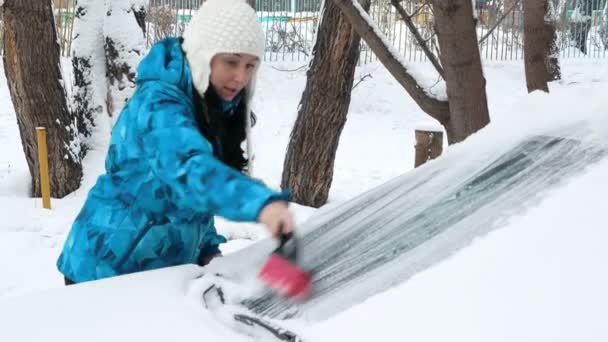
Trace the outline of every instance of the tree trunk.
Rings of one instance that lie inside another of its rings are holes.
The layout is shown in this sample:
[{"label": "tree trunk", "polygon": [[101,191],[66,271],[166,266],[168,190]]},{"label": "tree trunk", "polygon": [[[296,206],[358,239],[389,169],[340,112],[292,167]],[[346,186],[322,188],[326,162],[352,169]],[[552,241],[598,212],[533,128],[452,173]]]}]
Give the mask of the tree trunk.
[{"label": "tree trunk", "polygon": [[[300,102],[298,116],[293,129],[284,164],[281,186],[291,190],[291,200],[303,205],[319,207],[326,203],[333,176],[334,162],[340,135],[345,124],[350,102],[356,64],[358,59],[360,38],[337,6],[332,1],[326,1],[316,42],[313,51],[313,58],[307,74],[307,83]],[[365,0],[363,7],[367,11],[370,5],[369,1]]]},{"label": "tree trunk", "polygon": [[485,86],[486,82],[482,71],[481,62],[474,22],[472,4],[470,0],[432,0],[435,18],[435,28],[440,49],[440,58],[444,71],[450,111],[450,120],[445,126],[448,138],[450,144],[462,141],[470,135],[487,125],[490,121],[488,110]]},{"label": "tree trunk", "polygon": [[[132,1],[126,0],[117,1],[106,2],[104,26],[104,32],[105,66],[107,82],[107,92],[106,106],[108,114],[112,119],[112,124],[114,123],[128,100],[131,96],[135,88],[136,69],[145,51],[145,36],[138,21],[138,12],[132,7]],[[136,6],[142,9],[143,6]]]},{"label": "tree trunk", "polygon": [[549,91],[547,83],[547,76],[548,74],[545,62],[546,47],[545,22],[545,0],[524,0],[524,56],[526,80],[528,91],[529,93],[536,90]]},{"label": "tree trunk", "polygon": [[41,195],[40,179],[37,155],[36,126],[46,127],[47,131],[49,172],[52,197],[61,198],[79,188],[82,176],[81,153],[76,127],[79,121],[71,116],[67,106],[65,90],[62,85],[63,81],[60,66],[60,48],[58,44],[52,9],[51,1],[27,0],[6,0],[4,5],[5,37],[5,50],[4,65],[12,101],[15,108],[23,147],[32,179],[32,196]]}]

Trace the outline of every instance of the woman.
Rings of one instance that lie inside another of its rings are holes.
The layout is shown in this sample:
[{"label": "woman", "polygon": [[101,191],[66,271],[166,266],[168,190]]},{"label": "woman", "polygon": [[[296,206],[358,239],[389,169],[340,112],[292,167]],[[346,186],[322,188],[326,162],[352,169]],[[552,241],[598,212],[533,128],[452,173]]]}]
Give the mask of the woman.
[{"label": "woman", "polygon": [[171,38],[155,44],[139,65],[136,92],[125,106],[113,130],[105,165],[106,169],[90,192],[70,231],[57,264],[67,284],[84,282],[118,275],[188,263],[205,264],[220,253],[218,246],[226,240],[215,231],[213,216],[218,215],[236,221],[263,223],[274,237],[293,231],[293,220],[287,208],[287,194],[275,192],[244,174],[247,164],[241,146],[249,126],[249,108],[254,91],[256,74],[264,52],[264,35],[255,13],[243,0],[207,0],[194,17],[184,33],[183,39]]}]

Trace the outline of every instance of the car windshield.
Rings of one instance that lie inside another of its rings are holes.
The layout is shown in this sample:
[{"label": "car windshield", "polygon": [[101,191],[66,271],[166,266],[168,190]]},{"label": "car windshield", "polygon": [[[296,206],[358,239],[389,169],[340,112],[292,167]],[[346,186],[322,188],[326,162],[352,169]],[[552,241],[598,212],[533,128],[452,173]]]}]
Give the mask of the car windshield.
[{"label": "car windshield", "polygon": [[426,268],[468,244],[475,238],[501,226],[513,215],[521,214],[527,207],[539,201],[545,193],[606,156],[608,149],[589,140],[549,135],[536,135],[513,143],[511,147],[477,158],[467,158],[461,163],[454,163],[444,158],[431,163],[423,172],[416,170],[389,182],[315,218],[300,242],[303,249],[315,251],[302,256],[301,264],[314,274],[313,292],[311,300],[300,305],[283,301],[269,294],[244,302],[253,311],[275,317],[286,318],[303,313],[312,320],[322,319],[346,307],[353,302],[357,302],[404,280],[421,270]]}]

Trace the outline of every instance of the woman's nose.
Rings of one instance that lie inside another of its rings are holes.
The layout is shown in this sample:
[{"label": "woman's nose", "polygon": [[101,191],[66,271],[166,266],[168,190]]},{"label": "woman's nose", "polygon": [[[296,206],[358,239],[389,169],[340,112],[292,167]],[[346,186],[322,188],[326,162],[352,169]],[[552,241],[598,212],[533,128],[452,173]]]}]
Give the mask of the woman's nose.
[{"label": "woman's nose", "polygon": [[234,76],[234,80],[240,84],[243,84],[247,82],[248,80],[248,72],[246,68],[244,67],[240,67],[236,69]]}]

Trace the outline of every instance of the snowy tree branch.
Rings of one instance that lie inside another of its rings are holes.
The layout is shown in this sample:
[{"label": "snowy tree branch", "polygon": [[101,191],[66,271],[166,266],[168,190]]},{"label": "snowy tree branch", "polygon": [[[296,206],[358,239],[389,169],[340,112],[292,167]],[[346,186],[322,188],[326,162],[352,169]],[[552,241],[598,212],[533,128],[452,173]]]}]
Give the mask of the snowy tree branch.
[{"label": "snowy tree branch", "polygon": [[369,16],[362,8],[356,0],[333,0],[350,22],[356,31],[368,45],[391,74],[401,84],[423,111],[441,123],[445,123],[449,121],[449,105],[447,101],[443,101],[431,96],[418,82],[410,73],[404,61],[398,57],[399,53],[394,48],[387,40]]},{"label": "snowy tree branch", "polygon": [[354,90],[357,86],[368,78],[372,78],[374,77],[370,74],[372,73],[370,73],[363,75],[353,86],[351,89],[352,90]]},{"label": "snowy tree branch", "polygon": [[444,75],[444,71],[438,59],[428,47],[425,40],[420,33],[412,21],[412,16],[408,15],[405,9],[401,5],[399,0],[391,0],[391,3],[400,15],[408,28],[413,35],[425,54],[429,60],[433,65],[439,74],[443,77]]},{"label": "snowy tree branch", "polygon": [[270,66],[274,69],[278,71],[285,72],[294,72],[302,69],[308,66],[308,64],[304,64],[306,65],[303,65],[294,69],[284,69],[278,68],[274,66]]}]

